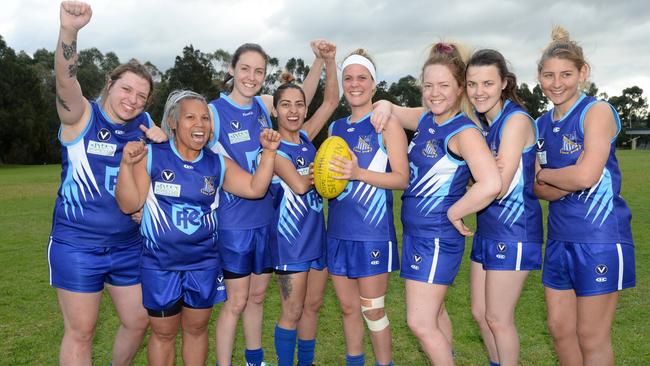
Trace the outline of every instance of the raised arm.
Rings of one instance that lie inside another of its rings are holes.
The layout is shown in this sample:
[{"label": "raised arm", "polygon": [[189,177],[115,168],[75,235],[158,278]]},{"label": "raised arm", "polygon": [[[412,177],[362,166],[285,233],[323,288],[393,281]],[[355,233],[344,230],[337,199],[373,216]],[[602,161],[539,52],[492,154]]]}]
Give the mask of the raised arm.
[{"label": "raised arm", "polygon": [[142,141],[131,141],[126,144],[123,151],[115,192],[115,198],[122,212],[129,214],[139,211],[144,205],[148,192],[150,184],[150,178],[146,170],[148,147]]},{"label": "raised arm", "polygon": [[471,235],[472,233],[464,224],[462,220],[465,216],[476,212],[487,206],[494,200],[501,190],[501,180],[496,163],[481,134],[477,129],[469,128],[460,132],[449,140],[448,148],[455,152],[465,160],[470,170],[475,182],[461,198],[449,208],[447,215],[449,220],[462,235]]},{"label": "raised arm", "polygon": [[[336,63],[335,64],[336,48],[335,44],[323,41],[318,45],[320,53],[325,61],[326,69],[326,75],[324,97],[323,102],[309,120],[304,123],[302,129],[307,132],[310,140],[313,140],[327,122],[338,105],[339,97],[339,89],[338,85]],[[307,93],[306,87],[308,82],[305,82],[305,95]]]},{"label": "raised arm", "polygon": [[280,142],[280,136],[278,132],[270,129],[265,129],[260,136],[260,140],[263,150],[259,164],[253,176],[241,168],[232,160],[225,158],[226,171],[224,179],[223,188],[227,191],[240,197],[252,199],[263,197],[267,190],[273,176],[276,152]]},{"label": "raised arm", "polygon": [[90,105],[84,97],[79,83],[77,79],[77,32],[90,21],[92,14],[91,6],[83,2],[71,1],[63,1],[60,7],[60,25],[59,36],[55,54],[56,105],[58,114],[62,125],[62,138],[67,141],[71,140],[77,137],[85,127],[90,111]]},{"label": "raised arm", "polygon": [[584,150],[581,156],[574,165],[556,169],[542,169],[537,175],[538,181],[552,185],[560,189],[573,192],[589,188],[593,186],[599,181],[608,158],[612,139],[616,136],[618,127],[614,119],[613,111],[609,105],[603,102],[599,102],[591,107],[585,115],[584,124]]},{"label": "raised arm", "polygon": [[408,186],[409,174],[409,168],[408,164],[406,136],[403,130],[396,121],[390,121],[386,126],[383,133],[384,143],[385,144],[391,169],[391,172],[379,172],[373,171],[359,167],[356,155],[350,150],[352,160],[348,160],[337,156],[330,163],[330,170],[341,173],[341,177],[335,177],[335,179],[341,179],[358,180],[380,188],[391,189],[404,189]]}]

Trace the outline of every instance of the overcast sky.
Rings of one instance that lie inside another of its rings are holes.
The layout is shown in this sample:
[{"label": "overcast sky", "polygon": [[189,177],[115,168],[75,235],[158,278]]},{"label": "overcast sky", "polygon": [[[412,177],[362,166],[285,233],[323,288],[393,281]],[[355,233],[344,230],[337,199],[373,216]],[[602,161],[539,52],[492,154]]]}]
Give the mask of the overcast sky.
[{"label": "overcast sky", "polygon": [[[132,57],[151,62],[163,71],[172,66],[175,58],[188,43],[204,52],[212,52],[220,48],[233,52],[242,42],[260,43],[271,56],[279,58],[282,66],[290,56],[301,57],[309,64],[313,58],[308,43],[313,38],[326,38],[338,44],[338,62],[348,52],[360,46],[369,50],[378,64],[378,78],[392,82],[407,74],[418,76],[428,45],[441,39],[459,40],[472,49],[491,47],[500,50],[511,63],[520,80],[534,86],[537,62],[543,48],[549,43],[552,25],[562,24],[582,46],[592,67],[591,80],[603,91],[618,96],[623,88],[635,85],[642,87],[646,98],[650,93],[650,2],[643,0],[623,1],[585,0],[555,1],[526,0],[518,1],[436,1],[428,0],[372,1],[336,0],[304,1],[268,0],[161,0],[96,0],[90,2],[93,9],[93,20],[79,33],[78,44],[80,49],[96,47],[104,53],[114,51],[123,62]],[[0,13],[0,34],[11,48],[31,54],[39,48],[54,49],[58,33],[59,19],[59,2],[50,0],[3,1]]]}]

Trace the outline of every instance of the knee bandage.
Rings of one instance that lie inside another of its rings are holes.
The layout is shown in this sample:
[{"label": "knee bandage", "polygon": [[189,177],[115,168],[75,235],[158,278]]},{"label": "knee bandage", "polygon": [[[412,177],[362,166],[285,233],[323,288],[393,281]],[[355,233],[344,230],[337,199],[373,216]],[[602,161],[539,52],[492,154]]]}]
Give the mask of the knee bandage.
[{"label": "knee bandage", "polygon": [[[384,308],[384,300],[385,296],[382,296],[372,299],[360,297],[362,303],[361,308],[362,314],[370,331],[378,332],[384,329],[389,326],[389,321],[386,314],[381,318],[377,320],[371,320],[366,316],[365,312],[369,310],[382,309]],[[369,304],[369,306],[365,306],[364,304]]]}]

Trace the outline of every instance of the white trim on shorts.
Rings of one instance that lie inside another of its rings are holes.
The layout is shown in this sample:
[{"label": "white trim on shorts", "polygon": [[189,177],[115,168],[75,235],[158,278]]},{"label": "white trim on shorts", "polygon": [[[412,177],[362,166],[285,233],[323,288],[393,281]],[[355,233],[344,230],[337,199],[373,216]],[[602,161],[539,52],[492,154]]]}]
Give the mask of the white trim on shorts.
[{"label": "white trim on shorts", "polygon": [[432,261],[432,263],[429,275],[428,280],[427,282],[432,283],[435,277],[438,261],[440,246],[439,242],[439,238],[435,238],[434,241],[434,255]]},{"label": "white trim on shorts", "polygon": [[49,284],[51,287],[53,283],[52,280],[52,266],[50,257],[51,251],[51,247],[53,239],[51,235],[50,238],[48,245],[47,257],[48,261],[49,273]]},{"label": "white trim on shorts", "polygon": [[388,252],[389,250],[388,257],[388,266],[387,270],[388,272],[392,272],[392,255],[393,257],[392,248],[392,241],[388,241]]},{"label": "white trim on shorts", "polygon": [[515,269],[516,271],[520,271],[521,270],[521,266],[523,247],[522,242],[518,242],[517,245],[517,252],[516,265]]},{"label": "white trim on shorts", "polygon": [[618,273],[618,284],[617,288],[619,291],[623,289],[623,282],[624,266],[624,262],[621,244],[616,242],[616,246],[618,255],[618,262],[619,266]]}]

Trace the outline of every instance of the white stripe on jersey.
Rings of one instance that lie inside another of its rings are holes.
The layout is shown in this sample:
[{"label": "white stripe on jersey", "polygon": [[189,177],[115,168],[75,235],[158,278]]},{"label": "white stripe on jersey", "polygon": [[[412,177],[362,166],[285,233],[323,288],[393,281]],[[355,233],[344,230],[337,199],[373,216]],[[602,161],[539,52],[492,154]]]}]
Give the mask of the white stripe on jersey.
[{"label": "white stripe on jersey", "polygon": [[434,256],[432,262],[431,269],[429,274],[428,281],[429,283],[433,283],[434,278],[437,267],[439,254],[440,247],[439,242],[439,238],[435,238],[434,244],[435,248],[434,251]]},{"label": "white stripe on jersey", "polygon": [[622,291],[623,285],[624,261],[623,258],[622,248],[620,243],[616,244],[618,255],[618,262],[619,266],[618,273],[618,285],[617,289]]}]

